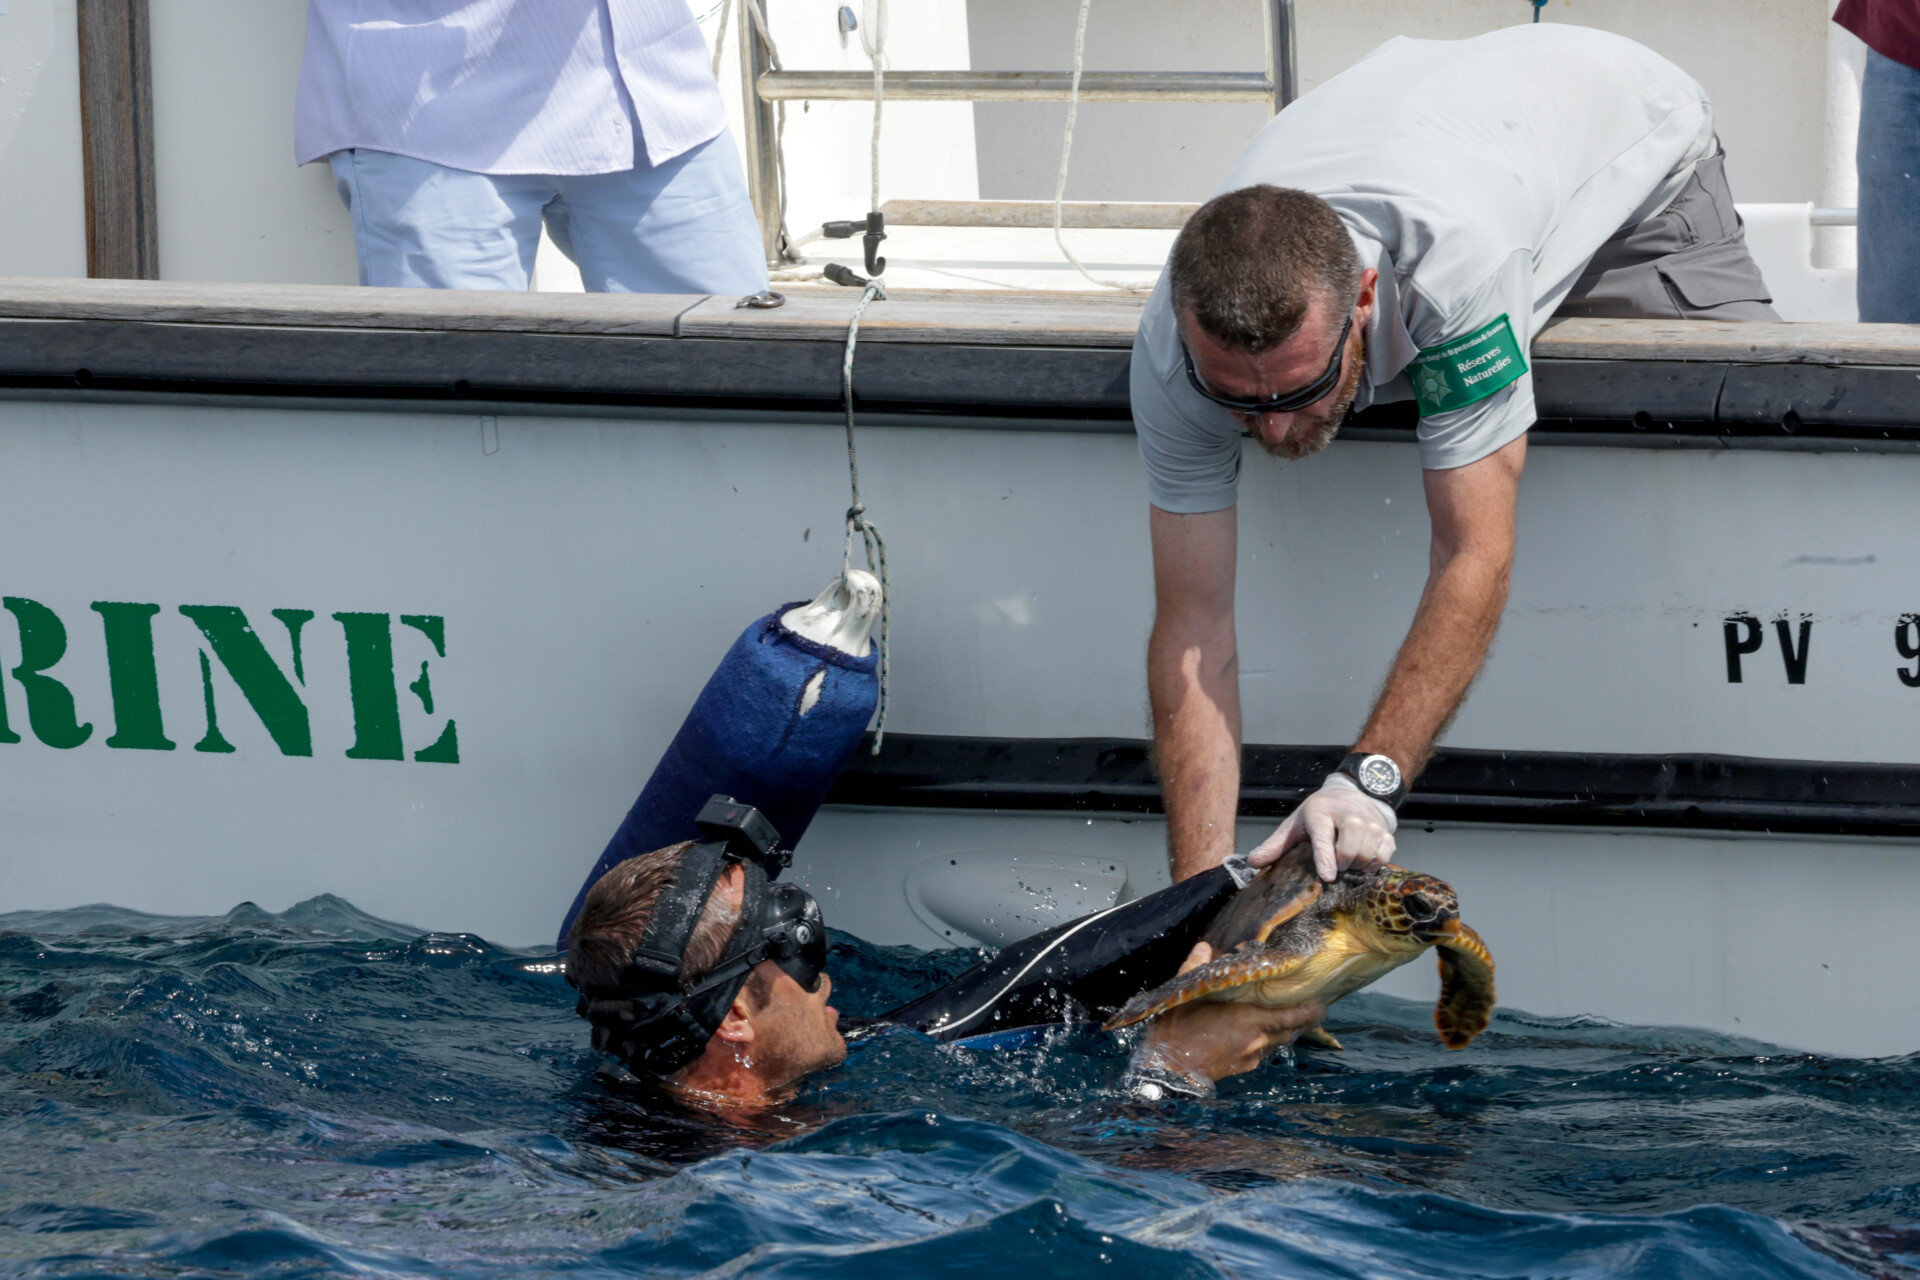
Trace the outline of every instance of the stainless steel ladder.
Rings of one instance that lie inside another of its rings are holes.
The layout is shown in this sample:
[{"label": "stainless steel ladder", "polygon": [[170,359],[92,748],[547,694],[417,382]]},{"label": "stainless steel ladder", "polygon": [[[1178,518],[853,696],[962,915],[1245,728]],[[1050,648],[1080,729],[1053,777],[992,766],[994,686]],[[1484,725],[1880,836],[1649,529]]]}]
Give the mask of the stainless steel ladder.
[{"label": "stainless steel ladder", "polygon": [[[740,22],[744,110],[749,189],[770,264],[782,265],[775,103],[800,100],[866,100],[872,97],[872,75],[863,71],[773,71],[767,46],[753,21]],[[1262,0],[1271,15],[1272,45],[1266,72],[1082,72],[1078,98],[1088,102],[1145,101],[1216,103],[1267,103],[1276,114],[1297,96],[1293,0]],[[1072,72],[998,71],[887,71],[885,95],[895,101],[1039,102],[1069,100]],[[1009,203],[941,201],[951,217],[964,218],[967,203],[994,206]],[[1083,210],[1072,225],[1105,226],[1097,212]]]}]

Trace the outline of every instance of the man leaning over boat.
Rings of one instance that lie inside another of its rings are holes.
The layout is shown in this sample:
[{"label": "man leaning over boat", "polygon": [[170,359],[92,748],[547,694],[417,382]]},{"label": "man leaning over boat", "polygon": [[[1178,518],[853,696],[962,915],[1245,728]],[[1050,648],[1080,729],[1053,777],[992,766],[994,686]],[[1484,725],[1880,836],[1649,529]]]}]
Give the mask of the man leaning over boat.
[{"label": "man leaning over boat", "polygon": [[[1175,880],[1220,864],[1234,849],[1241,730],[1235,625],[1236,489],[1245,432],[1278,458],[1300,461],[1326,448],[1351,409],[1413,399],[1432,535],[1429,576],[1411,626],[1359,736],[1343,763],[1249,857],[1256,867],[1309,840],[1321,875],[1384,863],[1394,852],[1395,810],[1464,697],[1494,635],[1508,594],[1517,492],[1535,409],[1527,347],[1552,315],[1777,321],[1734,209],[1706,92],[1679,68],[1624,37],[1568,25],[1520,26],[1461,41],[1391,40],[1281,113],[1249,145],[1217,193],[1184,227],[1141,321],[1132,354],[1131,403],[1148,482],[1156,614],[1148,655],[1149,684]],[[1298,600],[1329,628],[1343,625],[1330,601]]]}]

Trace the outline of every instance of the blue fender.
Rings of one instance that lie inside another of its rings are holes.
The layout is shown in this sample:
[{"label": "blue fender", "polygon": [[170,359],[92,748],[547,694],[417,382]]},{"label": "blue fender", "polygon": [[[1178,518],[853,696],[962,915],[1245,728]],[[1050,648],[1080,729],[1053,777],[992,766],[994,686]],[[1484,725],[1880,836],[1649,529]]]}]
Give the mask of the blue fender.
[{"label": "blue fender", "polygon": [[[561,924],[556,947],[564,951],[571,926],[591,885],[619,862],[681,841],[700,839],[694,818],[712,794],[725,794],[760,809],[778,831],[784,848],[794,849],[863,736],[878,703],[878,649],[861,658],[810,640],[781,625],[781,616],[805,601],[786,605],[748,626],[722,659],[625,818],[586,878]],[[821,676],[816,698],[802,713],[808,683]]]}]

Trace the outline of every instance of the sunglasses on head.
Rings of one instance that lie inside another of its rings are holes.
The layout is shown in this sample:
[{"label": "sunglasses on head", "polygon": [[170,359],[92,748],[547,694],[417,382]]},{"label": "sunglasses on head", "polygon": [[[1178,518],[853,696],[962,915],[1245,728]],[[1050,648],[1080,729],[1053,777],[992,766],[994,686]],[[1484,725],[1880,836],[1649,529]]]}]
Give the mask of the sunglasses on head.
[{"label": "sunglasses on head", "polygon": [[1353,314],[1349,311],[1327,367],[1321,376],[1309,385],[1265,401],[1235,399],[1217,394],[1204,385],[1199,376],[1191,354],[1183,340],[1182,347],[1187,378],[1193,389],[1210,402],[1239,414],[1287,413],[1306,408],[1324,398],[1338,383],[1344,362],[1343,358],[1347,340],[1353,324]]}]

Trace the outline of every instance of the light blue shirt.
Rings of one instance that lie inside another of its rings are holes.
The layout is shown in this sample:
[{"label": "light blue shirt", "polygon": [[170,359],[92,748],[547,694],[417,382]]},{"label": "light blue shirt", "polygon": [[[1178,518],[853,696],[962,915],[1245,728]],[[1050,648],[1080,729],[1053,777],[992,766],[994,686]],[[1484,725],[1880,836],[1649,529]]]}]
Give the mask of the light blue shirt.
[{"label": "light blue shirt", "polygon": [[485,174],[592,175],[660,164],[720,134],[726,118],[705,41],[685,0],[310,0],[296,111],[296,163],[304,164],[348,148],[367,148]]}]

